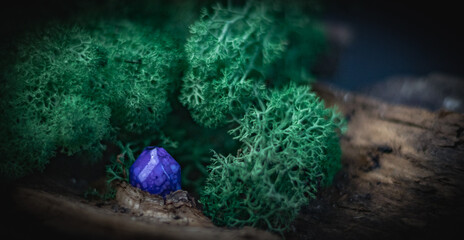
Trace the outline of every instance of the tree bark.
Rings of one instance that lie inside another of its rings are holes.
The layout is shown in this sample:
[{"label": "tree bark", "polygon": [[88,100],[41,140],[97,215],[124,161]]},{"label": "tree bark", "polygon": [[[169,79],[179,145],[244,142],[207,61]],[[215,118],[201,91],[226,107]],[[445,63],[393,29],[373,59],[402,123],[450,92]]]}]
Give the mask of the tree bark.
[{"label": "tree bark", "polygon": [[16,189],[13,195],[14,206],[18,209],[13,228],[4,229],[2,233],[15,239],[28,239],[40,236],[62,239],[178,239],[191,239],[195,240],[214,239],[280,239],[277,235],[265,231],[247,227],[240,229],[231,229],[216,227],[196,207],[192,199],[187,199],[186,191],[176,191],[172,197],[165,200],[161,197],[143,193],[129,185],[118,186],[118,199],[108,203],[90,202],[79,197],[47,192],[41,190],[22,187]]},{"label": "tree bark", "polygon": [[457,233],[462,236],[462,227],[458,224],[464,215],[464,114],[445,111],[432,112],[422,109],[388,104],[374,99],[316,84],[315,90],[328,106],[336,105],[349,121],[348,130],[341,140],[343,168],[335,180],[333,186],[320,192],[320,196],[303,210],[295,224],[295,232],[290,234],[289,238],[350,239],[393,239],[402,238],[427,239],[431,238],[443,239]]}]

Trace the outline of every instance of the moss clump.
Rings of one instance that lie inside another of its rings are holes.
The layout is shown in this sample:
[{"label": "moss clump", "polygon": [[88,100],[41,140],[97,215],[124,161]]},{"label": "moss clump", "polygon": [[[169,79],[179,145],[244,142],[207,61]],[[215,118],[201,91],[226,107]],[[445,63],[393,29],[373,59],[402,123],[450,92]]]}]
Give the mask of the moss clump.
[{"label": "moss clump", "polygon": [[188,64],[188,68],[182,83],[180,100],[189,110],[194,120],[201,125],[212,128],[225,125],[232,115],[242,115],[259,93],[254,90],[265,88],[263,77],[270,63],[280,56],[284,49],[285,44],[282,32],[278,31],[274,25],[276,21],[272,16],[272,12],[262,4],[249,2],[245,7],[238,9],[225,8],[220,5],[215,6],[211,14],[205,9],[200,20],[191,25],[191,35],[185,46]]},{"label": "moss clump", "polygon": [[170,104],[167,97],[176,79],[177,68],[181,57],[177,46],[166,36],[128,22],[103,22],[85,27],[61,24],[53,24],[23,37],[16,46],[16,51],[2,76],[3,87],[1,91],[2,98],[0,104],[2,113],[0,139],[0,149],[3,157],[0,163],[0,175],[9,178],[18,178],[36,170],[42,170],[57,150],[68,155],[85,154],[94,160],[98,159],[105,147],[102,142],[156,134],[170,110]]},{"label": "moss clump", "polygon": [[340,169],[340,157],[341,153],[337,133],[343,126],[343,122],[338,114],[331,109],[325,108],[323,102],[310,92],[308,87],[299,87],[292,85],[279,90],[273,90],[260,106],[250,108],[241,120],[238,127],[229,132],[243,144],[236,156],[231,155],[225,156],[216,153],[211,164],[206,187],[201,200],[205,207],[205,213],[212,218],[216,224],[230,226],[240,226],[249,225],[279,232],[287,231],[302,205],[307,204],[309,199],[314,198],[316,193],[320,186],[330,184],[335,174]]},{"label": "moss clump", "polygon": [[98,97],[112,109],[111,125],[117,128],[117,134],[121,140],[127,141],[145,135],[152,135],[159,132],[160,128],[166,119],[167,114],[172,110],[167,96],[174,91],[175,84],[180,77],[180,62],[183,55],[177,43],[167,36],[158,32],[151,27],[135,24],[129,21],[98,21],[91,33],[96,42],[105,50],[106,60],[105,65],[99,69],[98,79],[94,83],[93,89],[97,91],[91,94]]},{"label": "moss clump", "polygon": [[[119,2],[113,10],[114,1],[104,1],[101,8],[75,19],[81,26],[53,24],[20,38],[10,55],[1,53],[0,128],[0,176],[14,179],[43,168],[58,151],[70,155],[87,155],[84,159],[97,160],[108,143],[117,145],[122,152],[112,160],[107,168],[108,180],[127,180],[129,167],[139,152],[148,145],[162,146],[178,160],[182,167],[184,187],[198,191],[206,183],[200,195],[207,215],[218,225],[237,226],[250,225],[281,233],[289,229],[301,206],[313,198],[320,187],[329,184],[340,165],[340,149],[337,138],[344,125],[333,109],[326,109],[323,104],[306,85],[311,81],[311,66],[325,47],[323,32],[305,13],[300,1],[295,5],[270,0],[261,2],[248,0],[243,6],[216,5],[210,10],[202,10],[200,19],[192,24],[188,39],[185,28],[197,14],[195,4],[185,3],[180,11],[189,12],[188,17],[178,18],[178,6],[142,1],[132,5],[127,1]],[[211,159],[211,149],[217,151]],[[227,154],[239,149],[236,155]],[[90,190],[87,195],[97,194]]]}]

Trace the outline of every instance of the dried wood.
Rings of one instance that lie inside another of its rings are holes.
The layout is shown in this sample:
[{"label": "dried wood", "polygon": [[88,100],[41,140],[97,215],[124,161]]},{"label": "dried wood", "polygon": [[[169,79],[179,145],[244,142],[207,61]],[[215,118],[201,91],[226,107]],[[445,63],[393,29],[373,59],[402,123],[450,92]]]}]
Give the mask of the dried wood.
[{"label": "dried wood", "polygon": [[375,99],[339,90],[323,85],[316,85],[315,89],[319,96],[330,106],[336,105],[349,121],[348,131],[341,139],[343,168],[336,179],[333,186],[321,192],[319,198],[306,207],[295,224],[296,231],[289,238],[350,239],[391,239],[406,238],[421,239],[453,237],[458,232],[462,237],[462,227],[458,224],[464,215],[464,114],[446,111],[431,112],[423,109],[388,104]]}]

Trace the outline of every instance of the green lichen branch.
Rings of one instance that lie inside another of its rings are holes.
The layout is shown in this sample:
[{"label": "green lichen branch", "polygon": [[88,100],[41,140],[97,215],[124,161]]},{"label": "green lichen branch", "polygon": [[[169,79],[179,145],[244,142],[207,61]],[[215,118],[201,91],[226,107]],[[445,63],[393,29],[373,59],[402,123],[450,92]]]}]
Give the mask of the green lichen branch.
[{"label": "green lichen branch", "polygon": [[242,115],[253,100],[257,98],[254,89],[264,90],[264,76],[270,63],[280,56],[285,47],[284,35],[275,26],[275,21],[269,9],[263,4],[248,2],[245,7],[239,9],[231,8],[225,8],[220,5],[215,6],[212,13],[204,10],[201,19],[193,24],[190,29],[191,35],[187,42],[185,49],[187,55],[188,67],[182,84],[180,100],[189,110],[194,120],[201,125],[208,127],[216,127],[226,124],[232,115]]},{"label": "green lichen branch", "polygon": [[[162,145],[182,164],[183,186],[200,192],[205,212],[218,225],[241,227],[247,225],[282,233],[287,230],[301,207],[314,197],[320,188],[329,185],[340,166],[340,147],[337,139],[345,127],[343,119],[332,109],[326,108],[307,85],[311,80],[311,66],[325,47],[324,33],[298,6],[269,0],[264,2],[250,1],[240,7],[216,5],[210,10],[203,10],[199,20],[191,24],[189,37],[175,40],[172,33],[189,24],[171,16],[174,22],[161,21],[164,26],[156,25],[163,16],[131,21],[120,16],[90,19],[81,26],[70,24],[52,24],[35,32],[29,32],[14,43],[15,49],[2,59],[0,99],[0,174],[2,178],[15,179],[45,168],[47,164],[56,154],[79,155],[84,159],[99,160],[107,145],[117,145],[121,151],[113,157],[107,169],[108,181],[127,180],[129,168],[138,152],[147,145]],[[176,15],[176,8],[168,5],[169,13]],[[138,15],[138,10],[130,8],[131,15]],[[185,36],[186,27],[179,36]],[[96,195],[93,190],[86,195]],[[151,16],[145,10],[143,16]]]},{"label": "green lichen branch", "polygon": [[125,21],[101,21],[82,27],[71,24],[52,24],[37,31],[28,33],[15,44],[16,48],[9,60],[13,63],[5,67],[1,77],[3,86],[1,90],[0,151],[2,155],[0,162],[0,176],[10,179],[15,179],[39,170],[43,170],[51,158],[58,153],[69,155],[82,154],[83,158],[95,161],[100,159],[106,143],[113,143],[157,134],[171,108],[168,96],[172,91],[178,78],[180,62],[182,51],[170,37],[146,27]]},{"label": "green lichen branch", "polygon": [[289,229],[291,223],[303,205],[308,204],[310,199],[314,198],[319,188],[330,184],[335,174],[341,167],[340,158],[341,152],[338,140],[338,133],[344,129],[344,121],[334,110],[325,108],[323,103],[306,87],[291,85],[280,90],[272,90],[263,107],[259,106],[251,107],[240,121],[238,126],[229,132],[242,143],[242,147],[237,154],[224,156],[216,153],[209,168],[210,172],[207,181],[201,200],[204,205],[206,214],[212,218],[215,223],[221,225],[238,227],[248,225],[262,228],[281,233]]},{"label": "green lichen branch", "polygon": [[334,109],[328,109],[310,90],[305,81],[292,70],[279,72],[271,69],[275,64],[280,63],[285,54],[288,38],[295,26],[281,24],[286,22],[279,18],[279,5],[249,1],[243,8],[237,8],[216,6],[211,14],[205,10],[202,18],[191,26],[191,36],[186,43],[186,54],[189,66],[183,81],[180,100],[189,110],[194,120],[201,125],[212,128],[226,124],[232,129],[228,132],[242,145],[236,155],[223,155],[216,152],[209,167],[209,173],[201,199],[205,212],[218,225],[238,227],[248,225],[282,233],[290,228],[290,224],[297,215],[301,207],[315,197],[319,189],[330,184],[335,174],[339,170],[341,153],[338,138],[344,127],[344,122]]}]

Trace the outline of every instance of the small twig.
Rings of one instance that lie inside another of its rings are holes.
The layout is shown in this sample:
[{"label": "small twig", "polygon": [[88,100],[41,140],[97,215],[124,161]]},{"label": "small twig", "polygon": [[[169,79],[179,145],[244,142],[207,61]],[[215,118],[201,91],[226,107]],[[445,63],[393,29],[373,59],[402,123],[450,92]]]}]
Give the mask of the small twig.
[{"label": "small twig", "polygon": [[124,158],[124,154],[122,153],[118,155],[117,154],[117,158],[116,161],[122,166],[123,174],[123,178],[126,179],[126,172],[125,167],[123,161],[119,160],[122,158]]}]

